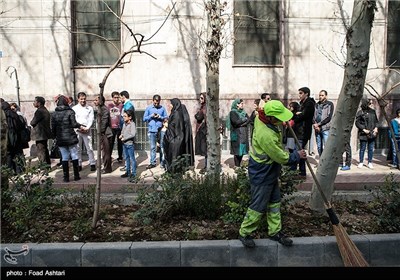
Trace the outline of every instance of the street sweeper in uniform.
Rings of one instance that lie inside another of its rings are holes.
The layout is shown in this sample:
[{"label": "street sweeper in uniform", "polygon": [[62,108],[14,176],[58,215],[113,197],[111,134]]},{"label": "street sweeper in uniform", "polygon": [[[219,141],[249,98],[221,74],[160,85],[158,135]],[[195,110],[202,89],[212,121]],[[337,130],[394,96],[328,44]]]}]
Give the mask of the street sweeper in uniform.
[{"label": "street sweeper in uniform", "polygon": [[291,153],[283,149],[281,132],[279,128],[283,122],[289,121],[293,115],[279,100],[271,100],[265,104],[263,110],[259,110],[259,114],[255,119],[253,136],[248,169],[251,188],[251,201],[239,231],[239,240],[247,247],[255,247],[255,243],[251,235],[258,227],[263,214],[267,214],[268,232],[270,239],[277,241],[285,246],[291,246],[293,241],[282,233],[281,226],[280,201],[281,199],[280,190],[278,181],[282,164],[290,165],[302,159],[306,159],[306,154],[305,150],[295,150]]}]

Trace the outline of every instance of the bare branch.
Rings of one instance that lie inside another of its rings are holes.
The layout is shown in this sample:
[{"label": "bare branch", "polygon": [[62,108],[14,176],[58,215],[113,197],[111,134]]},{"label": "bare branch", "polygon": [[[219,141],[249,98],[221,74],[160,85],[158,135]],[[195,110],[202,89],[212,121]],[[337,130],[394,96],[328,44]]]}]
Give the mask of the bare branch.
[{"label": "bare branch", "polygon": [[347,30],[349,29],[349,25],[346,22],[346,16],[345,12],[343,8],[343,4],[344,0],[337,0],[337,3],[339,8],[340,18],[342,21],[342,23],[345,29]]}]

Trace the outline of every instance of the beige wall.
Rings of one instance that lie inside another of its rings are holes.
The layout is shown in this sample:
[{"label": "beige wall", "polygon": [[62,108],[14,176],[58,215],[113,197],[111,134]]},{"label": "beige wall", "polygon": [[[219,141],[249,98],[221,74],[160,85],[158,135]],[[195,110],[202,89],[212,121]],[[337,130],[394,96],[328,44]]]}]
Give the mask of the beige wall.
[{"label": "beige wall", "polygon": [[[323,0],[285,0],[284,5],[284,64],[280,67],[233,67],[232,45],[227,43],[220,64],[220,116],[226,116],[233,99],[239,97],[246,100],[246,110],[250,113],[253,108],[253,101],[263,92],[274,92],[276,97],[285,100],[296,100],[298,87],[308,86],[315,97],[322,88],[329,92],[329,99],[336,102],[342,84],[343,70],[339,65],[345,60],[342,51],[344,40],[344,32],[335,1]],[[15,75],[11,79],[5,71],[8,66],[13,65],[18,72],[22,110],[30,121],[33,114],[32,100],[38,95],[43,96],[49,101],[46,105],[51,110],[55,109],[51,98],[60,93],[72,96],[81,90],[89,93],[89,101],[98,91],[98,85],[107,70],[103,68],[81,69],[71,69],[71,37],[65,26],[70,26],[70,0],[30,0],[22,1],[10,0],[0,2],[2,11],[7,11],[0,19],[0,49],[3,53],[0,63],[0,96],[9,101],[16,101]],[[200,32],[205,31],[206,15],[201,5],[202,1],[176,1],[175,11],[151,42],[157,43],[142,48],[156,57],[155,59],[143,54],[133,54],[131,63],[112,73],[105,88],[106,98],[110,100],[110,93],[115,90],[129,90],[137,110],[144,109],[149,104],[153,94],[159,93],[165,101],[173,97],[181,98],[193,116],[196,108],[196,94],[205,90],[205,67],[203,59],[203,52],[199,39]],[[172,6],[170,0],[142,1],[127,1],[124,19],[134,31],[149,37],[159,28]],[[372,33],[372,42],[369,68],[374,69],[383,68],[385,60],[385,16],[386,0],[380,0]],[[400,81],[399,75],[380,75],[382,70],[369,70],[368,78],[378,90],[384,91],[388,86]],[[127,49],[132,43],[132,38],[123,30],[123,44]],[[351,16],[353,1],[345,0],[345,9],[347,14]],[[395,108],[399,107],[400,89],[392,96]],[[226,25],[225,39],[232,36],[232,22]],[[232,14],[232,1],[228,1],[227,14]],[[336,63],[330,61],[329,57],[335,57]]]}]

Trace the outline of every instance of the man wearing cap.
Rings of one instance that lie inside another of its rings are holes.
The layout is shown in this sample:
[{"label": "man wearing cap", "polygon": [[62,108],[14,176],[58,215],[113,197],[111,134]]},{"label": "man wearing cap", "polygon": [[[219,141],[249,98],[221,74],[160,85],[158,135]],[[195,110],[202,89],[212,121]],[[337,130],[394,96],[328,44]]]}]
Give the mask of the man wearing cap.
[{"label": "man wearing cap", "polygon": [[264,105],[264,111],[261,110],[255,120],[254,126],[253,145],[250,151],[250,157],[248,166],[248,170],[251,188],[251,201],[239,231],[239,240],[247,247],[256,247],[251,235],[257,229],[263,214],[267,212],[268,234],[272,240],[277,241],[285,246],[292,246],[292,240],[284,235],[281,230],[280,199],[281,201],[280,191],[278,181],[282,164],[292,164],[306,158],[306,152],[302,150],[290,153],[283,149],[279,127],[282,123],[291,119],[293,115],[291,111],[286,108],[281,101],[275,100],[271,100]]}]

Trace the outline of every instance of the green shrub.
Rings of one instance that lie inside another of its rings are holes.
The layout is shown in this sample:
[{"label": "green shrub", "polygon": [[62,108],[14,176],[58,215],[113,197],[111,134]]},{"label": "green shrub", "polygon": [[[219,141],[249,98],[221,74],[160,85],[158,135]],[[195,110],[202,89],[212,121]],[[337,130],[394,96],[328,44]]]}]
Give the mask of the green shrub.
[{"label": "green shrub", "polygon": [[226,176],[208,174],[204,176],[199,176],[192,172],[187,172],[184,174],[176,174],[164,173],[161,177],[155,178],[155,182],[148,188],[139,190],[137,201],[141,207],[133,216],[146,225],[156,220],[161,220],[165,221],[177,216],[195,217],[201,219],[214,219],[220,216],[223,210],[224,200],[224,190],[226,187]]},{"label": "green shrub", "polygon": [[53,214],[53,210],[63,206],[63,201],[57,198],[63,192],[60,190],[56,190],[50,187],[53,183],[53,178],[48,176],[49,169],[47,164],[39,164],[35,166],[26,166],[23,173],[16,174],[8,168],[2,166],[1,170],[2,180],[7,180],[7,183],[2,185],[1,192],[1,205],[2,209],[1,216],[3,222],[8,226],[17,234],[22,234],[29,235],[30,230],[40,231],[45,229],[39,227],[40,221],[45,220]]},{"label": "green shrub", "polygon": [[370,202],[373,210],[377,216],[377,219],[375,224],[377,233],[395,233],[400,232],[400,182],[394,180],[394,173],[391,173],[385,177],[385,181],[383,185],[376,188],[372,191],[372,193],[374,200]]},{"label": "green shrub", "polygon": [[227,208],[225,212],[222,216],[223,221],[226,223],[240,223],[243,219],[249,205],[251,198],[250,188],[250,184],[247,173],[247,166],[243,166],[235,170],[237,175],[236,178],[229,178],[227,181],[227,199],[226,206]]}]

